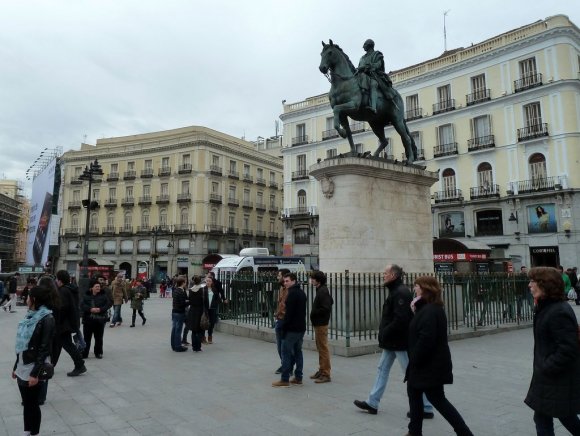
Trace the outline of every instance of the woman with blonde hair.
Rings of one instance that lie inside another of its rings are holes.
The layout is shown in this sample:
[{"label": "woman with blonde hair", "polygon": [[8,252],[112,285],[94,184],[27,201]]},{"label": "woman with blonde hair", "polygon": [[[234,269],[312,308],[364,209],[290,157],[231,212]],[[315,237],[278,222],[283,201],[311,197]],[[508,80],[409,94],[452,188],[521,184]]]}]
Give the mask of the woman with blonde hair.
[{"label": "woman with blonde hair", "polygon": [[423,408],[423,393],[435,408],[451,425],[457,434],[463,436],[474,436],[457,410],[447,399],[444,392],[444,384],[453,384],[452,364],[451,357],[447,336],[447,319],[445,313],[441,287],[437,279],[431,276],[420,276],[415,281],[414,290],[416,295],[411,304],[411,308],[415,314],[410,324],[409,331],[409,362],[406,375],[407,387],[410,409],[410,419],[408,436],[422,436]]}]

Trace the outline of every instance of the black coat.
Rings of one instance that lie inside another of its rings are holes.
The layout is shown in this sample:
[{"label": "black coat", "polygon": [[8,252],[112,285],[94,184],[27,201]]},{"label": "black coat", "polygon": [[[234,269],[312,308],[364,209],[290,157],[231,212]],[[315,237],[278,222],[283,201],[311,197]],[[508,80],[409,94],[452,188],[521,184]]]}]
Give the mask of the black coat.
[{"label": "black coat", "polygon": [[535,411],[553,417],[565,417],[580,413],[580,353],[577,333],[578,325],[574,312],[568,302],[553,300],[540,300],[538,304],[534,318],[534,351],[533,374],[529,390],[524,402]]},{"label": "black coat", "polygon": [[410,386],[416,389],[426,389],[441,386],[445,384],[451,384],[453,380],[451,356],[447,338],[447,319],[443,306],[437,305],[420,300],[415,303],[416,312],[410,324],[409,331],[409,364],[407,370],[406,379]]},{"label": "black coat", "polygon": [[280,327],[283,333],[288,332],[306,332],[306,295],[297,283],[296,284],[290,288],[289,287],[286,303],[286,311]]},{"label": "black coat", "polygon": [[323,326],[328,325],[331,315],[331,311],[333,303],[333,299],[326,285],[320,285],[316,290],[316,295],[312,305],[310,316],[311,321],[313,326]]},{"label": "black coat", "polygon": [[383,305],[382,316],[379,328],[378,340],[381,348],[394,351],[403,351],[408,349],[408,331],[413,314],[410,305],[412,299],[412,295],[409,289],[404,285],[399,278],[388,285],[389,290],[389,294]]},{"label": "black coat", "polygon": [[[187,314],[186,323],[187,328],[194,333],[199,333],[203,332],[200,326],[201,315],[208,310],[208,302],[207,287],[196,287],[195,285],[188,292],[189,310]],[[195,291],[192,289],[198,289]]]},{"label": "black coat", "polygon": [[98,313],[105,314],[112,305],[111,301],[103,289],[101,291],[95,295],[89,290],[84,296],[81,304],[81,308],[83,321],[85,323],[90,321],[91,317],[90,318],[91,313],[90,308],[98,308],[100,309]]},{"label": "black coat", "polygon": [[76,302],[71,290],[70,285],[63,285],[58,290],[60,298],[60,307],[58,312],[57,329],[57,334],[68,333],[74,333],[79,327],[79,325],[78,291]]},{"label": "black coat", "polygon": [[53,316],[50,313],[39,320],[29,341],[27,350],[23,351],[21,356],[18,355],[13,368],[15,371],[20,357],[21,357],[23,364],[35,363],[30,375],[33,377],[37,377],[42,365],[51,354],[52,344],[55,334],[55,321]]}]

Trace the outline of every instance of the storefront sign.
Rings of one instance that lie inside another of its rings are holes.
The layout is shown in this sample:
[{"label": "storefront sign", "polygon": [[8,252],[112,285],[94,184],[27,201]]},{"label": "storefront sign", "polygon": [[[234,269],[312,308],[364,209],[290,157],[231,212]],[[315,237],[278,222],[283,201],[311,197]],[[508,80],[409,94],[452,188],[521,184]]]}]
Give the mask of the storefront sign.
[{"label": "storefront sign", "polygon": [[531,250],[531,254],[557,254],[557,252],[558,252],[556,247],[531,247],[530,250]]},{"label": "storefront sign", "polygon": [[462,261],[483,260],[487,259],[487,253],[447,253],[445,254],[434,254],[432,259],[436,262]]}]

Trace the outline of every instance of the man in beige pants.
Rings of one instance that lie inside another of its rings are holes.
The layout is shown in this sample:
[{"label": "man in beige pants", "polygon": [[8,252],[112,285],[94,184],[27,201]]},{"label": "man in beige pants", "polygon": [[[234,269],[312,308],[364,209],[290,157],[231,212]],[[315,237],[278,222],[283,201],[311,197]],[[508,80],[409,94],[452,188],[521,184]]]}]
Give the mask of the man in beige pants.
[{"label": "man in beige pants", "polygon": [[317,383],[326,383],[331,381],[330,370],[331,372],[330,353],[328,345],[328,328],[333,302],[333,300],[326,285],[326,275],[322,272],[317,270],[312,272],[310,276],[311,283],[316,289],[316,294],[310,315],[311,322],[314,328],[316,345],[319,356],[319,368],[317,372],[310,377]]}]

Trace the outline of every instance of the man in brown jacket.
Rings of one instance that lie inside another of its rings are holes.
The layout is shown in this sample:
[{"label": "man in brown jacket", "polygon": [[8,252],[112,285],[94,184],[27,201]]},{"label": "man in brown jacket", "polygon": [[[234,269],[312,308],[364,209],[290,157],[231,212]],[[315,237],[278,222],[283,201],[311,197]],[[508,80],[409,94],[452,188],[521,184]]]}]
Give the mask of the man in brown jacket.
[{"label": "man in brown jacket", "polygon": [[128,301],[127,286],[122,273],[119,273],[116,278],[113,282],[111,288],[112,288],[113,310],[114,310],[113,315],[111,322],[110,327],[120,326],[122,322],[121,312],[121,308],[122,304]]},{"label": "man in brown jacket", "polygon": [[277,374],[281,374],[282,368],[282,354],[281,347],[282,341],[281,322],[284,318],[286,310],[285,304],[288,292],[288,289],[284,286],[283,281],[284,275],[290,272],[288,269],[280,269],[277,274],[277,278],[280,285],[280,288],[277,301],[277,306],[276,310],[274,314],[275,320],[275,327],[276,341],[278,354],[280,358],[281,364],[279,368],[274,372]]}]

